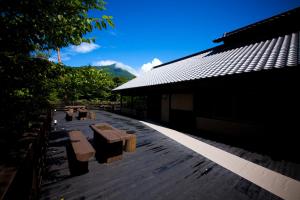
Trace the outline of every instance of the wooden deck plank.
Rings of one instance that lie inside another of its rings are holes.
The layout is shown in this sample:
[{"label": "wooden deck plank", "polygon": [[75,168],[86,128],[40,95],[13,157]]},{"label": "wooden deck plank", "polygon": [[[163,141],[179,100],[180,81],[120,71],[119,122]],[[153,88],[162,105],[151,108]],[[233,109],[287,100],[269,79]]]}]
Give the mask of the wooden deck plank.
[{"label": "wooden deck plank", "polygon": [[154,129],[171,138],[190,149],[206,157],[216,163],[229,170],[246,179],[259,186],[284,199],[291,200],[300,200],[300,181],[293,179],[249,161],[232,154],[208,144],[188,136],[180,132],[164,127],[156,125],[146,122],[141,122]]},{"label": "wooden deck plank", "polygon": [[[135,154],[123,152],[123,159],[114,163],[106,164],[100,164],[94,160],[89,161],[89,173],[76,177],[68,176],[68,168],[66,158],[63,159],[64,152],[58,153],[52,158],[53,160],[48,166],[51,170],[45,180],[42,189],[41,199],[58,199],[63,196],[66,199],[78,199],[82,198],[89,199],[146,199],[221,199],[262,200],[266,198],[271,199],[279,199],[267,191],[261,188],[257,189],[254,184],[242,179],[241,177],[218,165],[213,167],[213,169],[208,173],[201,176],[205,169],[214,163],[200,155],[195,154],[193,151],[133,119],[102,111],[95,111],[97,115],[97,120],[87,120],[83,121],[77,120],[66,122],[64,119],[64,114],[57,112],[53,118],[58,120],[57,130],[66,131],[75,129],[80,130],[88,137],[92,139],[93,133],[89,126],[90,124],[106,122],[119,129],[134,131],[137,137],[137,148]],[[248,159],[253,159],[263,160],[265,156],[262,157],[257,154],[252,153],[239,148],[235,148],[214,142],[214,145],[219,145],[245,157]],[[58,136],[55,143],[50,142],[50,146],[49,155],[56,149],[64,150],[64,146]],[[291,163],[288,167],[297,175],[297,164]],[[183,160],[189,155],[193,158]],[[272,168],[276,165],[267,164]],[[255,192],[259,193],[256,195],[250,195]],[[271,164],[278,162],[271,160]],[[200,161],[204,161],[202,164],[198,165]],[[284,165],[280,163],[282,169]],[[243,187],[239,188],[240,183]]]}]

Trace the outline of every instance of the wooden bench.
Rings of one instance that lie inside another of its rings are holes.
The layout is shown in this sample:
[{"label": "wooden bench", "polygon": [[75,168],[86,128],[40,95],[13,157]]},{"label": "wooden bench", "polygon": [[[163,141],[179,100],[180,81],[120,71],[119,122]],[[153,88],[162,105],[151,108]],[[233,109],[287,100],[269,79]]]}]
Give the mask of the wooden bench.
[{"label": "wooden bench", "polygon": [[80,174],[87,173],[88,171],[88,162],[91,158],[95,156],[95,150],[88,141],[81,131],[73,131],[69,132],[69,135],[71,146],[73,150],[73,157],[69,160],[71,165],[70,168],[71,174],[79,175]]}]

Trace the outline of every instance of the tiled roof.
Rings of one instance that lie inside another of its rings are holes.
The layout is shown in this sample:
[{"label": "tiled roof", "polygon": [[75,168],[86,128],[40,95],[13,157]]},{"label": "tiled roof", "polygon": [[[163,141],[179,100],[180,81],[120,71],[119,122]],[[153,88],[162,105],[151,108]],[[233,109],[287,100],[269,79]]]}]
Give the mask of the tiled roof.
[{"label": "tiled roof", "polygon": [[126,89],[151,86],[186,81],[211,77],[223,76],[228,75],[255,71],[268,70],[274,68],[280,68],[300,65],[300,32],[294,32],[294,33],[288,34],[249,44],[233,48],[224,48],[220,46],[199,54],[158,67],[114,89],[115,90],[122,90]]}]

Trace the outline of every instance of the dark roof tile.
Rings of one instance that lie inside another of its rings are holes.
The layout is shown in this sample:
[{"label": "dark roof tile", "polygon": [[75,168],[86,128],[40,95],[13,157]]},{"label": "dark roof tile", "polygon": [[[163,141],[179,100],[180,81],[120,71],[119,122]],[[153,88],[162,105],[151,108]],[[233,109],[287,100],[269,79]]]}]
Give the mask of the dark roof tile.
[{"label": "dark roof tile", "polygon": [[154,69],[114,89],[115,90],[119,90],[165,84],[204,78],[222,76],[253,71],[268,70],[274,68],[280,68],[288,66],[297,66],[300,62],[300,45],[299,32],[293,33],[246,45],[238,47],[226,49],[221,46],[215,48],[184,59],[173,62]]}]

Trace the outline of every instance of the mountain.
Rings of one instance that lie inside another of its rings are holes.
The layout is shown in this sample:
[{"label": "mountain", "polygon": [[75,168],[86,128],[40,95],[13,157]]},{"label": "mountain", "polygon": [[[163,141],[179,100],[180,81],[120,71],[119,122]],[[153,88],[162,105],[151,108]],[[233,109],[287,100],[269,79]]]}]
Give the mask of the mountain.
[{"label": "mountain", "polygon": [[110,65],[104,66],[95,66],[95,68],[100,69],[110,74],[114,77],[122,77],[128,79],[126,80],[130,80],[136,77],[134,76],[136,75],[134,75],[127,71],[127,70],[116,67],[116,65],[114,64]]}]

